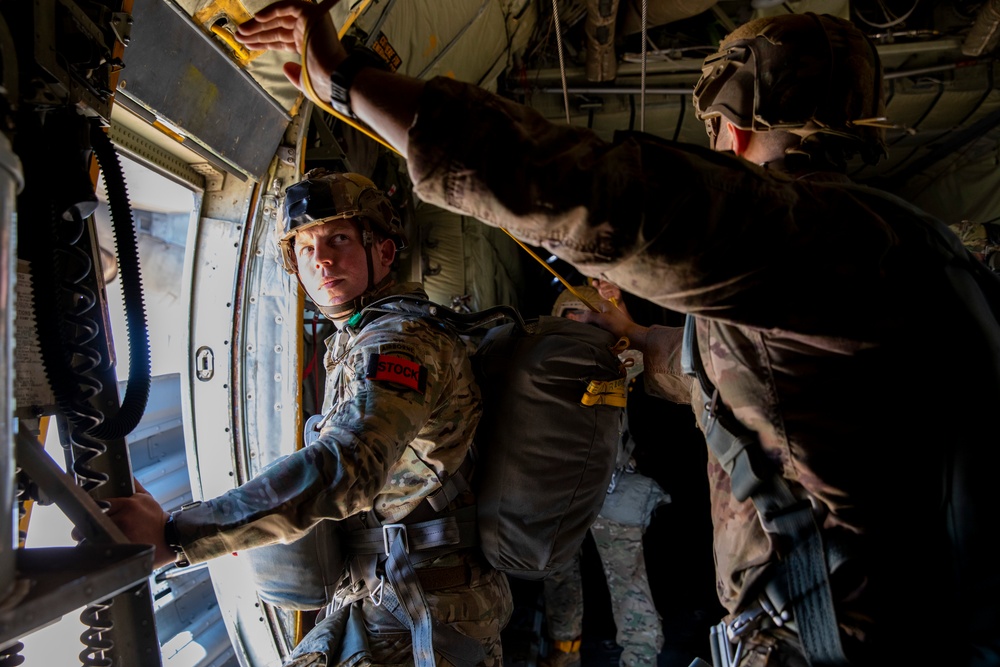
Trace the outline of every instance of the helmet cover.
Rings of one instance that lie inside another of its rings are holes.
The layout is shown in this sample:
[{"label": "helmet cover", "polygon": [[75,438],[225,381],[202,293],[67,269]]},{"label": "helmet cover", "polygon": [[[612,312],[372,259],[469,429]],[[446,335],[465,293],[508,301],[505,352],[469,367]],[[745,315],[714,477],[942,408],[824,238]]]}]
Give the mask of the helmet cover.
[{"label": "helmet cover", "polygon": [[861,152],[866,161],[874,162],[885,153],[884,129],[874,124],[884,121],[884,96],[880,63],[876,49],[868,37],[848,21],[831,16],[808,13],[782,15],[753,20],[739,27],[722,40],[718,52],[706,58],[693,97],[697,117],[706,122],[713,146],[723,117],[740,129],[758,132],[781,129],[806,137],[816,134],[836,135],[853,144],[851,152]]},{"label": "helmet cover", "polygon": [[291,185],[286,189],[283,214],[279,219],[276,231],[279,256],[286,271],[293,274],[297,272],[297,262],[294,252],[294,238],[298,232],[336,219],[354,219],[360,222],[366,248],[372,244],[371,232],[375,231],[384,237],[393,240],[398,251],[406,247],[406,239],[401,220],[388,198],[371,180],[359,174],[329,172],[323,169],[314,169],[307,173],[303,180]]},{"label": "helmet cover", "polygon": [[576,286],[573,288],[579,295],[579,297],[568,289],[563,290],[556,299],[551,312],[552,316],[565,317],[566,311],[575,310],[586,311],[591,309],[588,306],[580,297],[587,300],[592,304],[597,304],[603,301],[597,289],[588,285]]}]

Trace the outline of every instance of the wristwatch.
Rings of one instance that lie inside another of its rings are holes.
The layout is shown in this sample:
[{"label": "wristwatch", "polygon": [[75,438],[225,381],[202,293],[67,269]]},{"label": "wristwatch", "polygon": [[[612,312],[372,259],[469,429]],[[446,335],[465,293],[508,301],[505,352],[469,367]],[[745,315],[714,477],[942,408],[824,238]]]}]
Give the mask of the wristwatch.
[{"label": "wristwatch", "polygon": [[169,514],[164,527],[164,537],[166,544],[176,553],[175,564],[178,567],[186,567],[190,564],[185,555],[181,545],[178,530],[175,521],[176,511]]},{"label": "wristwatch", "polygon": [[349,118],[356,118],[350,105],[349,91],[358,72],[365,68],[370,67],[386,71],[392,71],[384,59],[371,49],[363,46],[357,46],[350,50],[348,55],[330,75],[331,95],[331,106],[339,113]]}]

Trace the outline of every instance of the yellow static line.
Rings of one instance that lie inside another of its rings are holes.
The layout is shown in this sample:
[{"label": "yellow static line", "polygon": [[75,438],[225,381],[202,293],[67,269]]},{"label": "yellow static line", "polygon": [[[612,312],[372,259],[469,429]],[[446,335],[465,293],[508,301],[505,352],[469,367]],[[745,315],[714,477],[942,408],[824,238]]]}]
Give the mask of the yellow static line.
[{"label": "yellow static line", "polygon": [[504,227],[499,228],[513,239],[516,243],[560,281],[570,293],[582,301],[591,311],[599,313],[601,311],[584,297],[557,272],[546,262],[541,258],[526,245],[516,238]]}]

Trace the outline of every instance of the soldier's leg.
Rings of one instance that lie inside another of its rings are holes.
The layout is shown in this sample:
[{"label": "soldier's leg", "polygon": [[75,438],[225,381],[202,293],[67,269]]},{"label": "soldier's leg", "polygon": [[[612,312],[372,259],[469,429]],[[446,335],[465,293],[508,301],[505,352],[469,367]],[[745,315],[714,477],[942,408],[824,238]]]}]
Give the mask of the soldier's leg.
[{"label": "soldier's leg", "polygon": [[543,581],[543,587],[546,621],[550,637],[556,641],[576,640],[582,635],[583,601],[582,578],[579,553],[566,567],[547,576]]},{"label": "soldier's leg", "polygon": [[[463,634],[482,642],[487,658],[481,667],[503,667],[501,632],[511,617],[513,606],[509,585],[505,574],[491,570],[471,586],[438,591],[427,594],[428,603],[435,609],[438,618]],[[450,667],[451,663],[441,655],[435,653],[436,663],[439,667]]]},{"label": "soldier's leg", "polygon": [[654,604],[646,573],[642,544],[642,528],[638,526],[627,526],[599,517],[591,529],[604,568],[610,595],[616,628],[616,641],[623,649],[620,664],[624,666],[655,666],[657,656],[664,643],[661,620]]},{"label": "soldier's leg", "polygon": [[579,646],[582,633],[583,605],[582,577],[580,567],[580,553],[561,570],[550,574],[543,580],[543,590],[546,622],[549,637],[552,641],[552,645],[543,664],[552,667],[567,667],[580,664]]}]

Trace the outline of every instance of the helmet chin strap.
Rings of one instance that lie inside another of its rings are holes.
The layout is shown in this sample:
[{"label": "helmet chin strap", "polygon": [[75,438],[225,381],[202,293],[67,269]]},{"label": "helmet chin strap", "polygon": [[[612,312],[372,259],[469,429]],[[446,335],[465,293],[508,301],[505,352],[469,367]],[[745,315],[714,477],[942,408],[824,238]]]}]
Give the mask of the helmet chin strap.
[{"label": "helmet chin strap", "polygon": [[358,298],[354,300],[340,304],[329,306],[321,306],[317,304],[317,308],[325,317],[338,324],[347,319],[356,311]]},{"label": "helmet chin strap", "polygon": [[380,292],[394,283],[392,276],[388,275],[375,285],[371,285],[365,292],[354,299],[345,303],[328,306],[317,305],[317,309],[326,317],[339,326],[342,323],[374,301]]}]

